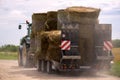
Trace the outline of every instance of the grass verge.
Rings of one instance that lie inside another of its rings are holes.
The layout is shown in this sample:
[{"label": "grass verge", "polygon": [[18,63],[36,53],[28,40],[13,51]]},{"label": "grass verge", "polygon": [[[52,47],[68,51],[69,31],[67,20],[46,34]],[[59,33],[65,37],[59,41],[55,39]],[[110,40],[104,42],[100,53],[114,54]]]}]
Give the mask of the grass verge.
[{"label": "grass verge", "polygon": [[5,60],[3,59],[8,60],[16,60],[17,58],[17,52],[0,52],[0,59],[3,60],[1,59]]},{"label": "grass verge", "polygon": [[115,62],[112,66],[111,70],[110,71],[111,74],[116,76],[120,77],[120,62]]}]

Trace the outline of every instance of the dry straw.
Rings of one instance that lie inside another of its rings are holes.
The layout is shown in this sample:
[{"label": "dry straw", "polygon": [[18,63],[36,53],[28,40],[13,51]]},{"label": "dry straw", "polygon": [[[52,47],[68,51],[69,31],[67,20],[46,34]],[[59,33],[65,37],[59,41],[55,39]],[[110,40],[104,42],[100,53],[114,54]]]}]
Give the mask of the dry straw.
[{"label": "dry straw", "polygon": [[55,11],[49,11],[51,12],[47,12],[47,19],[45,23],[45,29],[46,31],[55,30],[57,29],[57,12]]},{"label": "dry straw", "polygon": [[33,33],[37,34],[36,33],[43,30],[44,29],[44,25],[47,19],[47,14],[45,13],[34,13],[32,16],[32,29]]},{"label": "dry straw", "polygon": [[61,35],[61,31],[51,31],[49,35],[48,34],[49,38],[48,40],[49,44],[47,54],[47,59],[50,60],[54,60],[59,62],[61,58],[61,51],[60,47],[61,37],[60,39]]}]

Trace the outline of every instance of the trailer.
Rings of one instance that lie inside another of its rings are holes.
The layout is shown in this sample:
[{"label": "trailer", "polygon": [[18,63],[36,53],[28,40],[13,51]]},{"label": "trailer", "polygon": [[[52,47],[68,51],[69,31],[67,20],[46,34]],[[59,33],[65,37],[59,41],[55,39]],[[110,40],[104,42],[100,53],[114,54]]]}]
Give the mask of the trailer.
[{"label": "trailer", "polygon": [[[64,10],[60,10],[57,12],[39,13],[34,13],[32,16],[32,26],[31,24],[27,22],[28,30],[28,35],[22,39],[21,44],[19,48],[19,55],[18,59],[19,63],[19,66],[29,67],[34,65],[37,69],[39,71],[50,73],[54,70],[57,71],[80,71],[96,69],[96,70],[105,68],[108,69],[110,68],[110,62],[112,61],[113,57],[111,51],[112,47],[111,38],[112,29],[111,24],[99,24],[98,21],[99,9],[96,9],[84,7],[71,7]],[[78,10],[78,12],[74,13],[75,10]],[[81,16],[79,17],[76,19],[79,14]],[[85,11],[82,11],[83,9],[84,8]],[[90,14],[91,15],[93,16],[91,18]],[[19,28],[21,27],[20,25]]]}]

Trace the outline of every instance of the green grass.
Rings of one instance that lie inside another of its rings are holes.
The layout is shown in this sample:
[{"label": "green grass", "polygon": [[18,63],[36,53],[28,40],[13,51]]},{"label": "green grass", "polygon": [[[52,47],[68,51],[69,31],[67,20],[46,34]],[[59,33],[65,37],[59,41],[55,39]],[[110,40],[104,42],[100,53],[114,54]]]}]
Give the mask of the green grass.
[{"label": "green grass", "polygon": [[17,58],[17,52],[0,52],[0,60],[16,60]]},{"label": "green grass", "polygon": [[120,62],[117,62],[113,64],[110,72],[111,74],[116,76],[120,77]]}]

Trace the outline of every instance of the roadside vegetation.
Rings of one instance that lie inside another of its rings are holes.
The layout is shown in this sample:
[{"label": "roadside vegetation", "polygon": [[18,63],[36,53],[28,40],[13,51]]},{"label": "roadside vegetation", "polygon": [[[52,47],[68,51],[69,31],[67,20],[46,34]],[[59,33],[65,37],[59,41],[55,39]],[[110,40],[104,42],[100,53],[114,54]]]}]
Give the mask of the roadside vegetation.
[{"label": "roadside vegetation", "polygon": [[14,60],[18,59],[17,58],[17,54],[18,46],[12,45],[3,45],[5,46],[1,46],[0,49],[0,59]]},{"label": "roadside vegetation", "polygon": [[[110,72],[111,75],[119,76],[120,78],[120,39],[117,39],[112,41],[114,47],[113,48],[112,52],[114,56],[114,63],[112,65]],[[0,49],[0,59],[14,60],[18,59],[17,58],[17,56],[18,46],[12,45],[3,45],[5,46],[1,46]]]},{"label": "roadside vegetation", "polygon": [[117,39],[112,41],[113,45],[112,54],[113,52],[114,59],[114,63],[112,65],[110,72],[111,74],[116,76],[120,77],[120,39]]},{"label": "roadside vegetation", "polygon": [[115,62],[112,66],[111,70],[110,71],[111,74],[116,76],[120,77],[120,62]]}]

